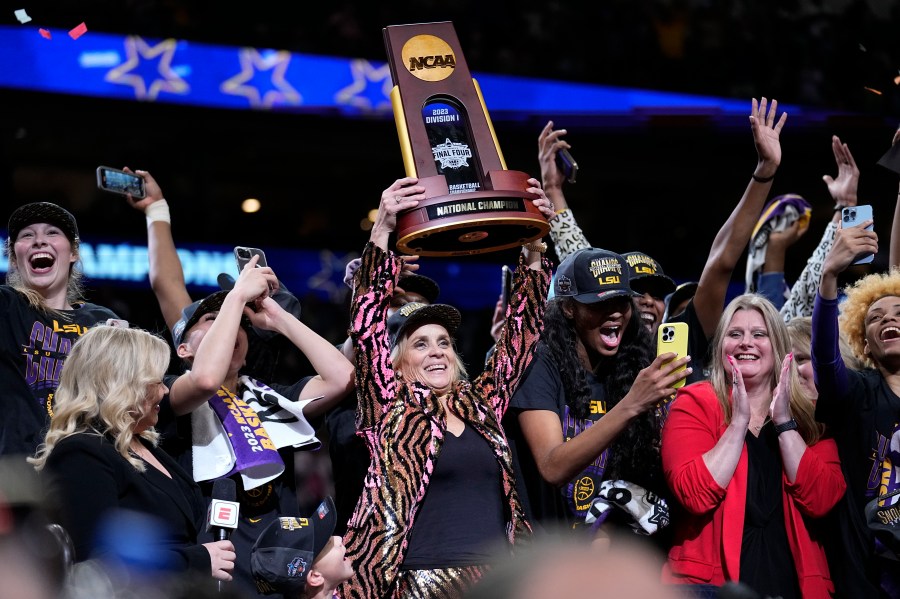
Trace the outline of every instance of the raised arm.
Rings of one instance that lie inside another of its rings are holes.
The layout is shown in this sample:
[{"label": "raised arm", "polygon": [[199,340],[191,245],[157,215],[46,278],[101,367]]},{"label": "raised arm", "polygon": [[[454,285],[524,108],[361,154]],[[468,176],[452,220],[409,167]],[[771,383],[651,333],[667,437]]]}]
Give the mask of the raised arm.
[{"label": "raised arm", "polygon": [[[181,311],[192,302],[186,288],[182,265],[178,256],[172,233],[169,208],[160,187],[148,171],[137,170],[133,173],[143,178],[145,183],[146,197],[141,200],[135,200],[129,195],[128,200],[131,205],[145,214],[147,219],[149,271],[150,284],[155,294],[167,326],[171,330],[181,317]],[[125,172],[132,172],[125,166]]]},{"label": "raised arm", "polygon": [[772,181],[781,162],[780,134],[788,116],[785,112],[776,121],[777,100],[768,105],[766,98],[752,100],[750,123],[759,161],[741,199],[714,239],[707,262],[704,267],[693,302],[705,335],[711,339],[723,310],[728,284],[735,267],[749,241],[754,226],[772,186]]},{"label": "raised arm", "polygon": [[538,158],[540,163],[542,184],[547,196],[551,202],[557,217],[550,221],[550,236],[559,260],[563,260],[570,254],[582,248],[591,247],[575,219],[574,215],[569,208],[563,192],[564,176],[558,167],[556,160],[557,152],[563,148],[568,149],[572,147],[561,137],[567,133],[566,129],[553,130],[553,121],[549,121],[539,135],[538,144],[539,149]]},{"label": "raised arm", "polygon": [[[889,267],[900,266],[900,188],[898,192],[897,202],[895,208],[894,218],[892,224],[890,245],[889,254]],[[892,141],[892,145],[897,144],[900,140],[900,128],[895,133]]]},{"label": "raised arm", "polygon": [[323,414],[343,399],[353,386],[354,367],[335,346],[319,335],[284,309],[272,297],[267,297],[260,303],[258,313],[245,306],[244,313],[255,327],[276,332],[288,338],[309,360],[317,374],[304,386],[296,400],[321,398],[306,405],[303,410],[306,417],[311,418]]},{"label": "raised arm", "polygon": [[258,257],[254,256],[239,276],[233,289],[227,294],[217,315],[196,347],[189,332],[185,332],[185,341],[175,349],[180,358],[193,360],[190,371],[179,377],[173,384],[169,395],[172,408],[176,415],[183,415],[191,412],[204,403],[218,390],[229,374],[241,320],[246,304],[267,293],[269,288],[277,284],[277,278],[269,267],[255,268]]},{"label": "raised arm", "polygon": [[817,247],[808,260],[803,270],[791,289],[790,296],[780,311],[786,323],[794,317],[811,316],[815,298],[821,279],[824,262],[833,242],[835,233],[840,223],[841,208],[857,205],[857,194],[859,175],[859,170],[847,144],[841,142],[838,136],[832,136],[832,148],[838,172],[837,178],[833,178],[829,175],[824,175],[823,179],[835,204],[834,215]]}]

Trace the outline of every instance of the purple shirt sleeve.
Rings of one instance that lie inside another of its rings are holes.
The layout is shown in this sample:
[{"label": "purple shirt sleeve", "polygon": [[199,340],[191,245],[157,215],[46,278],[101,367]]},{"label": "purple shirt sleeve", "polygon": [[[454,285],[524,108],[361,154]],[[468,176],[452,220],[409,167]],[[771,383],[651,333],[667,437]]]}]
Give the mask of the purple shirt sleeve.
[{"label": "purple shirt sleeve", "polygon": [[815,381],[819,394],[816,410],[816,418],[827,423],[830,419],[828,414],[839,413],[841,398],[847,396],[850,386],[848,371],[839,350],[838,299],[824,299],[817,293],[812,316],[812,360]]}]

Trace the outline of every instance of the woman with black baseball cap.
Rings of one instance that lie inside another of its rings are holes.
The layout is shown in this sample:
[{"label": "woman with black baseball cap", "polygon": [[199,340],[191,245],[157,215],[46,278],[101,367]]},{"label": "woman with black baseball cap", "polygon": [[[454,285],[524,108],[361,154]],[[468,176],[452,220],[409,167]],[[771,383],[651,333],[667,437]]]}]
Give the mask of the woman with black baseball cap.
[{"label": "woman with black baseball cap", "polygon": [[[388,249],[388,239],[396,226],[396,213],[416,207],[425,195],[414,177],[397,181],[383,192],[379,211],[355,279],[351,334],[357,349],[356,380],[359,397],[357,428],[372,456],[362,496],[349,522],[344,540],[356,575],[338,589],[341,597],[457,597],[479,579],[496,546],[511,546],[530,534],[515,487],[510,450],[500,422],[512,395],[530,360],[538,338],[549,277],[549,264],[543,258],[544,243],[524,245],[514,280],[506,324],[484,374],[469,382],[453,342],[461,317],[454,307],[442,304],[407,303],[388,318],[387,312],[403,261]],[[528,191],[541,196],[533,203],[550,218],[549,202],[533,178]]]},{"label": "woman with black baseball cap", "polygon": [[8,261],[7,284],[0,287],[0,378],[5,383],[0,408],[4,415],[0,422],[0,454],[34,454],[52,414],[53,398],[63,363],[73,344],[91,326],[118,317],[107,308],[84,302],[82,298],[81,272],[77,265],[79,258],[79,239],[77,223],[73,215],[58,205],[46,201],[22,205],[9,218],[6,246]]},{"label": "woman with black baseball cap", "polygon": [[[600,248],[584,248],[569,255],[560,265],[554,277],[554,298],[548,302],[544,320],[544,329],[533,365],[511,401],[507,429],[514,444],[517,466],[530,510],[528,516],[550,528],[580,529],[590,538],[597,538],[606,519],[636,526],[641,534],[650,534],[666,524],[666,505],[644,491],[661,495],[665,488],[659,453],[659,404],[675,392],[674,386],[692,371],[685,367],[691,358],[665,353],[654,360],[653,341],[638,315],[627,258]],[[627,489],[627,495],[636,499],[640,493],[651,512],[637,514],[627,499],[620,504],[612,499],[626,495],[617,489]]]}]

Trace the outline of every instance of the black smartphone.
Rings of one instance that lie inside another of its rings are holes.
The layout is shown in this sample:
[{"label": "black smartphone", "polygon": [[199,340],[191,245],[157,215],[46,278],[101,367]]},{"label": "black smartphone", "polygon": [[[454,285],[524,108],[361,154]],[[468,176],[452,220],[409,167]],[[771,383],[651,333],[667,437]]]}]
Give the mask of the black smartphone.
[{"label": "black smartphone", "polygon": [[97,186],[101,190],[122,195],[126,195],[130,194],[134,199],[143,199],[146,195],[144,179],[134,174],[104,166],[96,168]]},{"label": "black smartphone", "polygon": [[556,160],[558,167],[563,173],[566,179],[570,183],[575,183],[579,167],[572,155],[567,149],[562,148],[557,151]]},{"label": "black smartphone", "polygon": [[255,267],[263,267],[267,266],[266,256],[261,249],[241,246],[234,247],[234,255],[237,263],[238,273],[242,272],[244,267],[252,258],[252,257],[257,255],[260,257]]},{"label": "black smartphone", "polygon": [[501,274],[502,278],[501,283],[501,295],[503,299],[503,308],[504,312],[509,304],[511,292],[513,271],[506,265],[501,266]]}]

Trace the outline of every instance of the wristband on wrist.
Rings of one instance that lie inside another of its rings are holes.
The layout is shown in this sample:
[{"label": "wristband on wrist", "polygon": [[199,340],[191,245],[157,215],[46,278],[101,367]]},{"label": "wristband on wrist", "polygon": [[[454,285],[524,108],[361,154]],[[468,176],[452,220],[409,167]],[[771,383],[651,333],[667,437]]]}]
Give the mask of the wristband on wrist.
[{"label": "wristband on wrist", "polygon": [[834,207],[834,212],[839,212],[844,208],[848,206],[844,205],[841,205],[843,204],[836,203]]},{"label": "wristband on wrist", "polygon": [[539,240],[537,241],[533,241],[527,244],[524,244],[522,247],[527,250],[544,254],[547,250],[547,243]]},{"label": "wristband on wrist", "polygon": [[169,207],[165,199],[161,199],[161,200],[151,203],[145,211],[148,228],[153,222],[157,222],[159,221],[171,224],[171,220]]},{"label": "wristband on wrist", "polygon": [[774,426],[777,437],[781,434],[790,430],[798,430],[798,424],[796,420],[792,418],[788,421]]},{"label": "wristband on wrist", "polygon": [[753,180],[759,183],[765,183],[769,182],[773,180],[775,176],[774,174],[768,177],[763,177],[757,176],[754,172],[751,176]]}]

